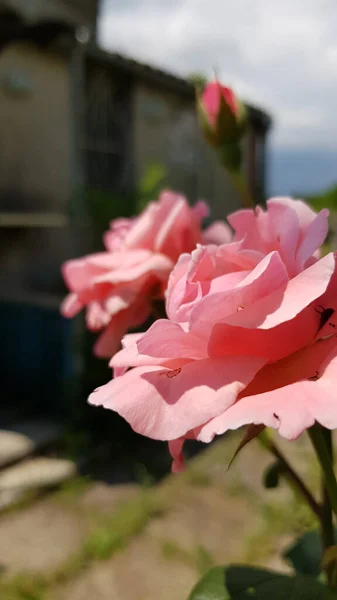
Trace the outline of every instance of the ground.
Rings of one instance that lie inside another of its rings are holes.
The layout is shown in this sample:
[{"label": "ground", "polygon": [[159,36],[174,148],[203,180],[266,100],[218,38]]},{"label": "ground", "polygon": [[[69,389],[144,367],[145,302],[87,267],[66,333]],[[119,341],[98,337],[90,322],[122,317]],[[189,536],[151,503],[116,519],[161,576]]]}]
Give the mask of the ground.
[{"label": "ground", "polygon": [[[236,562],[267,566],[286,572],[291,568],[278,556],[297,534],[313,526],[316,520],[284,483],[276,490],[265,490],[261,482],[263,470],[273,461],[266,451],[255,441],[244,448],[227,472],[227,466],[239,440],[238,434],[231,434],[213,445],[190,461],[184,474],[169,476],[155,486],[128,484],[110,486],[101,482],[76,479],[65,485],[62,489],[35,500],[28,498],[15,508],[5,511],[0,518],[0,562],[2,573],[0,580],[0,599],[5,600],[133,600],[185,600],[200,575],[213,565]],[[307,474],[312,482],[318,482],[310,447],[303,436],[297,443],[281,444],[295,466]]]}]

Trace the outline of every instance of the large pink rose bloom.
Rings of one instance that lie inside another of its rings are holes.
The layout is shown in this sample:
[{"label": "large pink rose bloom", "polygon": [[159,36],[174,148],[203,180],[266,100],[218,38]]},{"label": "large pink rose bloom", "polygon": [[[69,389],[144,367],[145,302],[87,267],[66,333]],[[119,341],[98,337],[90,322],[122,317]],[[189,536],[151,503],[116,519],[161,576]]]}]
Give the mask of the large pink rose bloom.
[{"label": "large pink rose bloom", "polygon": [[267,210],[242,210],[230,216],[229,221],[235,231],[234,242],[219,246],[200,246],[190,254],[181,256],[170,278],[167,301],[168,320],[159,320],[143,335],[125,337],[124,349],[111,360],[117,377],[90,395],[90,403],[118,411],[137,432],[156,439],[167,440],[174,460],[173,470],[178,471],[183,466],[182,447],[185,439],[191,438],[209,442],[217,435],[246,424],[260,424],[275,428],[287,439],[295,439],[316,421],[329,428],[337,427],[337,346],[336,329],[337,291],[336,258],[332,253],[319,260],[317,251],[326,237],[328,211],[324,210],[317,215],[303,202],[281,198],[268,201]]},{"label": "large pink rose bloom", "polygon": [[163,297],[169,275],[181,253],[192,251],[199,242],[223,243],[229,240],[231,235],[229,227],[221,223],[215,223],[203,233],[201,227],[202,220],[208,215],[208,206],[201,201],[191,208],[183,196],[168,191],[162,193],[158,201],[150,204],[139,217],[132,219],[117,219],[110,224],[110,230],[103,235],[106,251],[66,262],[63,266],[62,273],[70,292],[61,307],[62,314],[67,317],[73,317],[82,309],[86,307],[86,320],[88,328],[93,331],[104,330],[94,348],[96,355],[109,358],[119,349],[121,339],[128,329],[140,325],[150,314],[152,300]]}]

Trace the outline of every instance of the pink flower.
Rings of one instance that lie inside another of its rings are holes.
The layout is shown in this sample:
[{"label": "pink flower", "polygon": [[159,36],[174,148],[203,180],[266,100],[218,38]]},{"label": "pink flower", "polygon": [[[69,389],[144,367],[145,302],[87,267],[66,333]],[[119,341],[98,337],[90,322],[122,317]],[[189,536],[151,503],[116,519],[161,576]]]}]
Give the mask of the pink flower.
[{"label": "pink flower", "polygon": [[200,123],[202,129],[208,142],[217,147],[234,142],[237,142],[242,135],[245,121],[245,109],[231,88],[223,86],[217,81],[208,84],[198,99],[197,105]]},{"label": "pink flower", "polygon": [[212,82],[207,85],[202,94],[201,98],[206,114],[211,125],[215,128],[221,108],[221,99],[236,117],[239,112],[239,103],[232,88],[221,85],[218,81]]},{"label": "pink flower", "polygon": [[168,191],[161,194],[158,202],[151,203],[139,217],[132,219],[117,219],[110,224],[110,229],[104,236],[106,251],[66,262],[63,266],[62,272],[70,293],[64,301],[61,308],[62,314],[67,317],[73,317],[82,309],[86,307],[86,321],[89,329],[95,331],[104,330],[95,347],[95,352],[98,356],[110,357],[119,349],[121,339],[128,329],[140,325],[150,315],[152,299],[163,297],[169,275],[181,253],[193,250],[197,243],[211,239],[218,243],[228,240],[230,235],[230,228],[224,224],[215,224],[203,234],[201,230],[201,222],[208,213],[208,207],[201,201],[191,208],[183,196]]},{"label": "pink flower", "polygon": [[235,242],[220,246],[199,247],[190,254],[181,257],[172,273],[168,290],[167,311],[169,319],[158,320],[145,334],[125,339],[124,348],[111,361],[117,377],[91,394],[89,402],[116,411],[126,419],[137,432],[156,439],[167,440],[174,460],[173,471],[183,468],[182,448],[185,439],[192,438],[208,442],[218,435],[246,424],[260,424],[276,428],[286,439],[294,439],[316,421],[330,428],[337,427],[337,340],[336,336],[337,286],[336,256],[331,253],[320,260],[315,255],[326,234],[328,212],[324,210],[317,215],[303,203],[287,199],[275,199],[268,202],[267,211],[241,211],[228,218],[235,231]]}]

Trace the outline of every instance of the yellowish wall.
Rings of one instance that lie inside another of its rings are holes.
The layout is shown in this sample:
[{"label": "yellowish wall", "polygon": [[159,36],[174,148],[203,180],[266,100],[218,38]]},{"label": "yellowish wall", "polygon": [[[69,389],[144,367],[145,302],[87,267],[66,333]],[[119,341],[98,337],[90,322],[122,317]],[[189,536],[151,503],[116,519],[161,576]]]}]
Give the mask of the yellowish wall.
[{"label": "yellowish wall", "polygon": [[[0,55],[0,211],[33,211],[66,213],[71,187],[71,111],[70,98],[71,91],[67,59],[61,55],[41,51],[32,45],[16,45],[8,46]],[[4,296],[10,299],[23,299],[30,294],[43,298],[48,294],[62,294],[61,278],[59,271],[61,263],[73,254],[73,242],[69,227],[61,228],[0,228],[0,299]],[[9,85],[11,81],[24,86],[16,92]]]},{"label": "yellowish wall", "polygon": [[[43,198],[46,208],[52,210],[64,210],[69,196],[70,188],[70,159],[71,145],[70,92],[69,72],[66,59],[60,55],[40,51],[32,45],[11,45],[0,54],[0,199],[2,192],[10,190],[22,191],[26,194]],[[10,82],[15,80],[27,87],[26,92],[16,92],[10,89]]]}]

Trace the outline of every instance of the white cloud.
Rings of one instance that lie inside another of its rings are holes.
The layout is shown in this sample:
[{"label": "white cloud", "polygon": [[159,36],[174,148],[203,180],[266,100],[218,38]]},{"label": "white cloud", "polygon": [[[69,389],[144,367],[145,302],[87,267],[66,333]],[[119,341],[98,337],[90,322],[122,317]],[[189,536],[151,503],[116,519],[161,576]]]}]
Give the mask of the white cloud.
[{"label": "white cloud", "polygon": [[140,60],[182,75],[196,70],[211,75],[214,67],[223,81],[232,84],[248,101],[256,103],[270,111],[275,118],[274,143],[279,147],[325,147],[337,149],[337,120],[336,116],[337,84],[337,0],[248,0],[105,0],[100,23],[100,39],[105,48],[126,53]]}]

